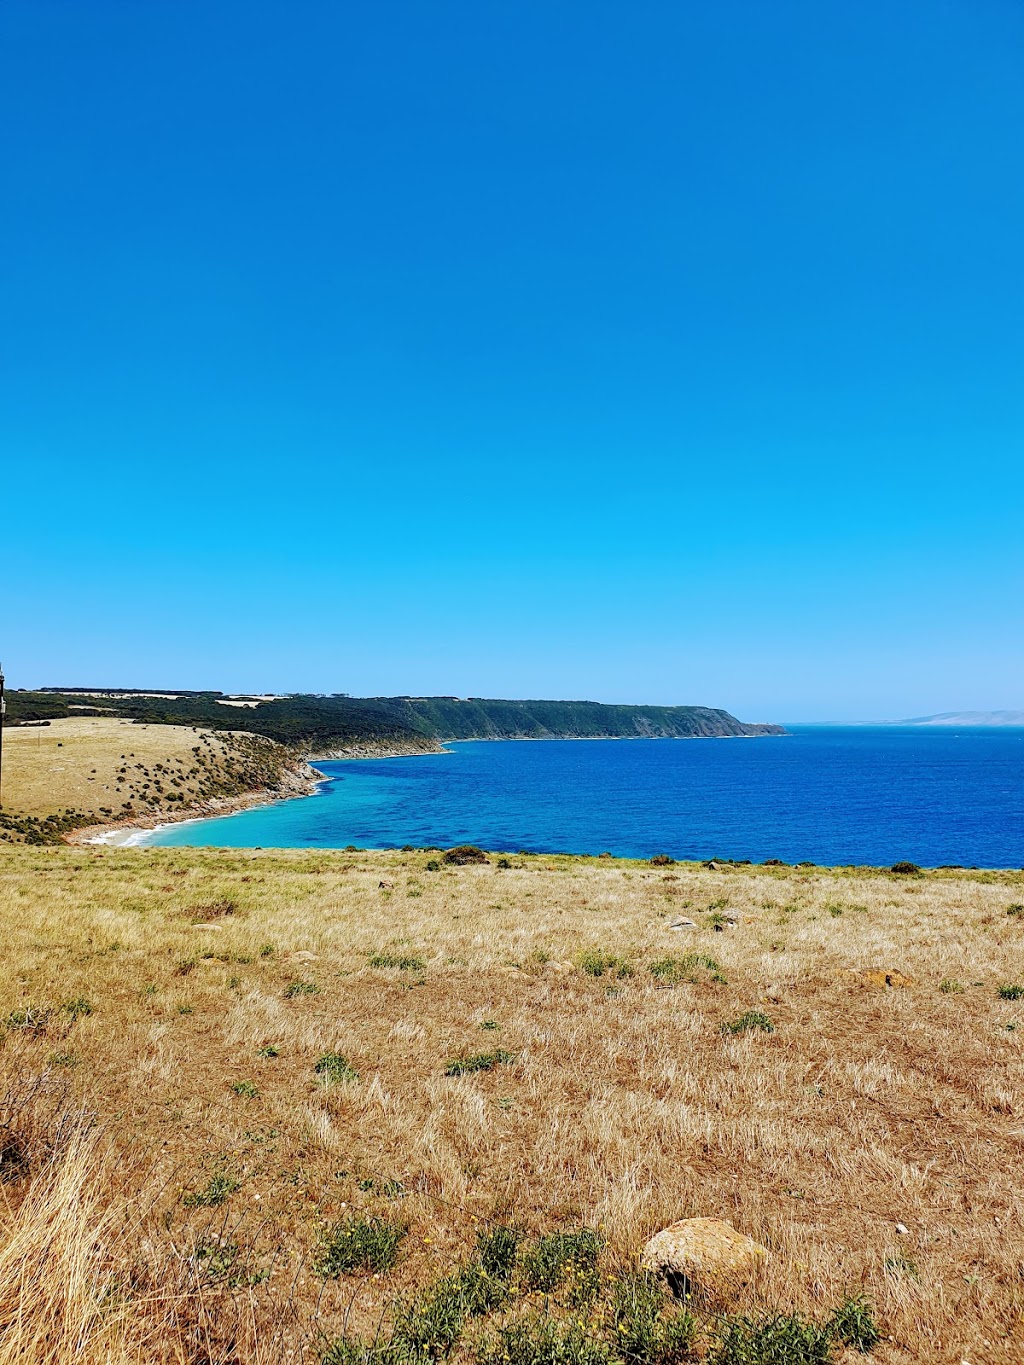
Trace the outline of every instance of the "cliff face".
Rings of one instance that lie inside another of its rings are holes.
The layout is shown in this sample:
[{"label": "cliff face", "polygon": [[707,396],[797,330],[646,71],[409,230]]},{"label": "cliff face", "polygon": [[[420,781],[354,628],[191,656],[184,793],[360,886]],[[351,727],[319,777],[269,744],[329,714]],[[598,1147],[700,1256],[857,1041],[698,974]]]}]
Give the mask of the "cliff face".
[{"label": "cliff face", "polygon": [[583,701],[509,700],[487,699],[409,698],[410,722],[443,739],[478,738],[560,738],[705,737],[750,736],[785,733],[780,726],[744,724],[722,709],[685,706],[673,707],[614,705]]}]

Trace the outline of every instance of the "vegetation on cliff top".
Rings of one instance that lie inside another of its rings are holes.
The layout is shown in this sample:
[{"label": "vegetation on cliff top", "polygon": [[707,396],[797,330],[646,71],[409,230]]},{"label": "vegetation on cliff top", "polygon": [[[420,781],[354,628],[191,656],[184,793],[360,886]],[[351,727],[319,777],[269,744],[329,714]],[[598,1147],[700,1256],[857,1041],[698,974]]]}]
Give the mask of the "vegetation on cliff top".
[{"label": "vegetation on cliff top", "polygon": [[344,696],[294,695],[261,702],[248,708],[225,704],[225,695],[217,692],[181,692],[160,696],[88,689],[9,692],[9,725],[78,715],[97,714],[161,724],[200,726],[207,729],[251,732],[310,752],[359,743],[430,746],[440,740],[483,738],[662,737],[711,737],[783,733],[778,726],[744,724],[722,709],[692,706],[669,707],[614,705],[582,701],[565,701],[393,697],[359,698]]}]

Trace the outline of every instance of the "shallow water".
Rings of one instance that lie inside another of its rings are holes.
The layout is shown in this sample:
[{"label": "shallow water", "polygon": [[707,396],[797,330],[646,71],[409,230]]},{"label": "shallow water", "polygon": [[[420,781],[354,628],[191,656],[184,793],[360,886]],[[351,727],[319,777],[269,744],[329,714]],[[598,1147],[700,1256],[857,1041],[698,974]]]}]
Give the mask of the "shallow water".
[{"label": "shallow water", "polygon": [[219,818],[165,828],[145,840],[154,844],[336,848],[476,844],[492,850],[598,853],[645,857],[664,852],[678,858],[806,859],[823,864],[888,864],[904,858],[929,866],[946,863],[1007,868],[1024,864],[1024,729],[873,727],[795,727],[788,736],[752,739],[492,742],[456,743],[444,754],[395,759],[316,763],[327,779],[318,794]]}]

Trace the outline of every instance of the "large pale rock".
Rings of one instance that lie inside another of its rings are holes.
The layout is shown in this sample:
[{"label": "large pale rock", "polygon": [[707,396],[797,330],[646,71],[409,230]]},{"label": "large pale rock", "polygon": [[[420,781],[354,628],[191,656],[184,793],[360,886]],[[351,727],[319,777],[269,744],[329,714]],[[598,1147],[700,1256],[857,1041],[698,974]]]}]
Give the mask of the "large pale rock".
[{"label": "large pale rock", "polygon": [[692,1218],[676,1222],[652,1237],[641,1252],[641,1264],[647,1269],[665,1276],[674,1291],[684,1293],[699,1290],[714,1300],[727,1301],[735,1297],[749,1282],[758,1266],[768,1254],[765,1248],[724,1221],[710,1218]]}]

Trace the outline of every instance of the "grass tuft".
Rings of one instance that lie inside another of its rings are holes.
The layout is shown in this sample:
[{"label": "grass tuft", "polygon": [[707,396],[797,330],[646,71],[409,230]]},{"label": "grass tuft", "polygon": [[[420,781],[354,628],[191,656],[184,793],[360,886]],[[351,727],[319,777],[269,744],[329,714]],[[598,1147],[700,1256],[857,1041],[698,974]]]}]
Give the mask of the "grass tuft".
[{"label": "grass tuft", "polygon": [[445,1075],[450,1077],[491,1070],[500,1065],[514,1062],[514,1054],[503,1049],[499,1048],[488,1052],[483,1052],[450,1060],[446,1066]]},{"label": "grass tuft", "polygon": [[399,1247],[407,1232],[406,1225],[382,1218],[357,1215],[338,1222],[324,1230],[313,1263],[315,1272],[322,1278],[326,1279],[361,1270],[377,1273],[384,1273],[391,1269],[397,1258]]},{"label": "grass tuft", "polygon": [[314,1064],[314,1072],[325,1085],[329,1084],[355,1081],[359,1080],[359,1073],[342,1054],[334,1052],[328,1052],[321,1055]]},{"label": "grass tuft", "polygon": [[720,1030],[723,1035],[738,1035],[750,1031],[774,1032],[774,1024],[768,1016],[758,1011],[747,1011],[736,1019],[722,1024]]}]

